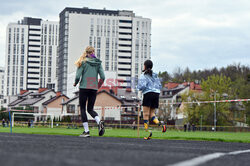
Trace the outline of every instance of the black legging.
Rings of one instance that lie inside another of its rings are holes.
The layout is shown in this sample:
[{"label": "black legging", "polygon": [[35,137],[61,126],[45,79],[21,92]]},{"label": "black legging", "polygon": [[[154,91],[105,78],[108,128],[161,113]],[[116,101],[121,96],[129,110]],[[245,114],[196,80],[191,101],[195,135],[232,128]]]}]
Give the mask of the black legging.
[{"label": "black legging", "polygon": [[86,101],[88,100],[87,110],[90,115],[94,118],[99,115],[94,111],[94,109],[93,108],[95,103],[97,90],[89,89],[80,89],[79,96],[79,100],[80,108],[81,112],[82,122],[86,122],[88,121],[86,113]]}]

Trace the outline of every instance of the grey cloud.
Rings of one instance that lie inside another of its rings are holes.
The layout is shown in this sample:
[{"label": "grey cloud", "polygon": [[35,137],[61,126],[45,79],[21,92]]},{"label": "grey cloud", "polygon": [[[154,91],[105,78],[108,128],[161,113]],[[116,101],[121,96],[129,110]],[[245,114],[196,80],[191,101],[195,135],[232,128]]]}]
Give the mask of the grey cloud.
[{"label": "grey cloud", "polygon": [[[163,70],[173,71],[176,66],[185,67],[187,66],[193,70],[218,66],[225,66],[228,64],[240,62],[244,64],[250,64],[250,58],[248,57],[250,50],[249,44],[250,38],[250,1],[246,0],[164,0],[160,1],[150,0],[104,0],[22,0],[10,0],[2,2],[0,9],[0,16],[4,15],[8,20],[8,16],[16,12],[20,11],[29,16],[41,17],[45,19],[58,18],[58,14],[66,7],[81,7],[86,6],[92,8],[103,8],[115,10],[133,10],[138,15],[152,19],[152,58],[154,61],[156,71]],[[5,56],[1,49],[0,56]],[[20,19],[24,16],[20,16]],[[1,41],[6,39],[1,39]],[[3,47],[1,43],[1,48]]]}]

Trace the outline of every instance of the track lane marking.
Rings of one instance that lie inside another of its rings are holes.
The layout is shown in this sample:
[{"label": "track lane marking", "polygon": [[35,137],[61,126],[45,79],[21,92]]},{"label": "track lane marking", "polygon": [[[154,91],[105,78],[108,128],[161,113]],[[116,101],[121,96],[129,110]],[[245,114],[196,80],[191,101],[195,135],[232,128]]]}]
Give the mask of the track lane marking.
[{"label": "track lane marking", "polygon": [[206,163],[207,162],[211,160],[215,160],[214,159],[229,155],[236,155],[244,153],[250,153],[250,149],[246,150],[235,151],[226,153],[214,153],[201,156],[194,158],[193,159],[180,162],[177,162],[179,163],[168,165],[171,166],[195,166]]}]

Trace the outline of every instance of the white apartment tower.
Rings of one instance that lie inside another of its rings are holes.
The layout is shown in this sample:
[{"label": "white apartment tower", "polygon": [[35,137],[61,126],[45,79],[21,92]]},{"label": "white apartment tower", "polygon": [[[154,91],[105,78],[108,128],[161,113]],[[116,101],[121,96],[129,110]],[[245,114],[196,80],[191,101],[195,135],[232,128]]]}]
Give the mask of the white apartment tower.
[{"label": "white apartment tower", "polygon": [[4,95],[14,95],[19,93],[20,89],[31,90],[38,90],[39,87],[47,87],[48,84],[55,83],[56,79],[56,67],[57,53],[59,26],[58,22],[48,21],[44,21],[40,18],[36,18],[24,17],[25,18],[17,23],[12,23],[8,24],[6,34],[6,51],[5,72]]},{"label": "white apartment tower", "polygon": [[122,88],[132,88],[143,68],[143,63],[146,59],[150,59],[151,49],[151,19],[136,16],[132,11],[116,11],[103,9],[103,10],[84,8],[66,8],[60,13],[59,44],[58,67],[60,72],[58,74],[58,90],[66,94],[73,93],[68,90],[73,85],[74,75],[77,67],[73,64],[82,54],[85,48],[89,45],[93,46],[95,48],[97,57],[103,62],[102,64],[105,71],[117,71],[118,85]]}]

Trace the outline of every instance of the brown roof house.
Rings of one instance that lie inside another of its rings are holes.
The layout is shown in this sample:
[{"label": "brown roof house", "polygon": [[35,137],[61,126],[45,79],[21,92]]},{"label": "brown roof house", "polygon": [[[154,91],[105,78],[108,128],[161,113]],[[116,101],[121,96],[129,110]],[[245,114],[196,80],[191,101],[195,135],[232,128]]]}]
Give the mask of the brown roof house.
[{"label": "brown roof house", "polygon": [[33,108],[34,112],[35,113],[44,114],[43,109],[43,105],[41,104],[57,95],[56,92],[53,90],[45,88],[38,88],[40,89],[36,92],[31,93],[27,98],[18,104],[20,106],[29,106]]},{"label": "brown roof house", "polygon": [[[121,110],[122,100],[121,100],[114,95],[104,90],[97,92],[97,95],[95,104],[94,109],[102,119],[109,120],[120,120],[121,118]],[[79,98],[78,91],[75,96],[62,104],[62,116],[72,116],[70,117],[75,118],[78,120],[80,119],[80,115]],[[88,114],[87,115],[89,120],[94,119]]]},{"label": "brown roof house", "polygon": [[61,92],[57,92],[55,96],[46,101],[42,103],[43,109],[42,113],[43,112],[45,114],[53,115],[54,117],[58,119],[60,116],[61,118],[62,108],[62,103],[63,103],[70,99],[65,95],[61,94]]},{"label": "brown roof house", "polygon": [[32,97],[28,96],[34,92],[30,92],[27,90],[21,90],[19,95],[18,93],[15,97],[16,97],[14,101],[13,99],[8,105],[8,107],[12,108],[15,107],[19,107],[19,104],[25,100],[30,98]]},{"label": "brown roof house", "polygon": [[123,102],[122,105],[122,119],[123,121],[127,121],[128,124],[130,120],[132,122],[136,120],[138,112],[138,105],[140,105],[140,100],[137,95],[136,92],[131,91],[131,89],[123,89],[119,88],[117,91],[117,97]]},{"label": "brown roof house", "polygon": [[[170,83],[165,84],[164,88],[161,91],[159,102],[160,102],[159,109],[159,117],[163,118],[164,119],[172,120],[173,121],[172,125],[174,124],[178,125],[182,125],[184,118],[185,118],[184,115],[183,111],[184,105],[185,104],[181,103],[181,97],[184,93],[188,93],[189,91],[193,91],[198,93],[202,93],[202,90],[201,85],[194,82],[190,82],[178,83],[168,82]],[[177,103],[175,104],[170,104],[172,103]]]}]

